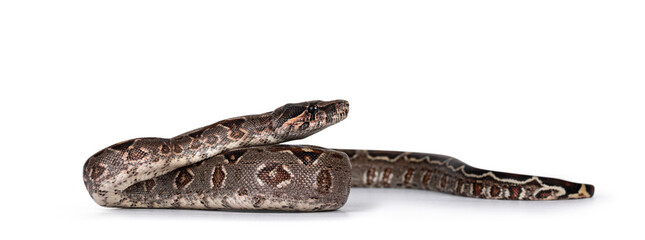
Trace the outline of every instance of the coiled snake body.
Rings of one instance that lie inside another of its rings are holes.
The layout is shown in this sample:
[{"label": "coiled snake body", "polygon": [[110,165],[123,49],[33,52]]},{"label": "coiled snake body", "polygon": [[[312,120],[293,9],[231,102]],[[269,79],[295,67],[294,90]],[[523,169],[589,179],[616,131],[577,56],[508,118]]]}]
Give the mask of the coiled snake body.
[{"label": "coiled snake body", "polygon": [[594,186],[587,184],[579,184],[557,179],[484,170],[472,167],[452,157],[434,154],[367,150],[334,150],[311,146],[274,145],[283,142],[304,138],[340,121],[347,116],[349,105],[346,100],[314,101],[285,105],[271,112],[228,119],[168,139],[160,138],[139,138],[117,143],[98,152],[89,158],[84,165],[83,178],[87,189],[94,201],[100,205],[109,207],[142,208],[237,209],[261,209],[295,211],[321,211],[338,209],[347,201],[350,187],[387,187],[424,189],[477,198],[518,200],[543,200],[589,198],[594,194]]}]

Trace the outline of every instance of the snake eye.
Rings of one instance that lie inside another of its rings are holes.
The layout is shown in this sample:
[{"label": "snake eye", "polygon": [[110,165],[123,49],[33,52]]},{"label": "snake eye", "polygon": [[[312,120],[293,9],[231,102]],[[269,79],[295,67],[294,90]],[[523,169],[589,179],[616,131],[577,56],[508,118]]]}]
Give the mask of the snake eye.
[{"label": "snake eye", "polygon": [[309,105],[311,106],[308,106],[307,110],[309,113],[314,114],[318,111],[318,107],[314,105]]}]

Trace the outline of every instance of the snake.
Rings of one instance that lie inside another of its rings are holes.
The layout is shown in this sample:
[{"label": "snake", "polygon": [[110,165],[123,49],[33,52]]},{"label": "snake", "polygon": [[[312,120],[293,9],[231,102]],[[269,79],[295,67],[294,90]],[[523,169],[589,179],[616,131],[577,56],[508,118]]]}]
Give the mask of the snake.
[{"label": "snake", "polygon": [[427,190],[474,198],[509,200],[555,200],[592,198],[595,189],[593,185],[576,183],[554,178],[493,171],[473,167],[453,157],[437,154],[395,151],[342,149],[331,149],[308,145],[285,145],[284,142],[305,138],[345,119],[349,111],[349,104],[346,100],[316,101],[289,103],[269,112],[226,119],[170,138],[136,138],[114,144],[99,151],[87,159],[83,167],[83,178],[86,189],[96,204],[106,207],[131,208],[169,208],[235,210],[320,211],[338,210],[346,203],[351,187],[378,188],[405,188]]}]

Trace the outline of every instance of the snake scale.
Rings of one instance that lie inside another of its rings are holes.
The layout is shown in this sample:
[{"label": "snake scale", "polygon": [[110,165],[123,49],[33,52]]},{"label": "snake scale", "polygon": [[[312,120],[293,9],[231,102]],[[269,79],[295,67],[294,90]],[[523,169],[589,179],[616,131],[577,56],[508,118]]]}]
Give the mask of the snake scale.
[{"label": "snake scale", "polygon": [[595,191],[592,185],[575,183],[558,179],[492,171],[475,168],[449,156],[422,153],[366,150],[329,149],[313,146],[280,145],[279,143],[307,137],[346,118],[349,110],[349,102],[342,100],[329,101],[312,101],[285,105],[268,113],[231,118],[169,138],[138,138],[118,143],[101,150],[86,160],[83,169],[83,180],[90,195],[97,204],[108,207],[139,208],[236,209],[298,211],[324,211],[338,209],[346,203],[351,187],[372,187],[424,189],[477,198],[519,200],[545,200],[590,198]]}]

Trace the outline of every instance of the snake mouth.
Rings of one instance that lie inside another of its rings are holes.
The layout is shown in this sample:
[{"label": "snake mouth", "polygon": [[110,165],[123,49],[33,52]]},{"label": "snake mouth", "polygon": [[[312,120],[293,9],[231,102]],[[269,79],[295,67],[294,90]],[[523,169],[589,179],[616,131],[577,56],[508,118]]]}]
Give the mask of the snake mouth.
[{"label": "snake mouth", "polygon": [[333,100],[335,101],[331,101],[325,106],[320,108],[324,111],[326,116],[325,118],[325,122],[330,125],[337,123],[345,119],[346,118],[349,111],[349,102],[345,100]]}]

